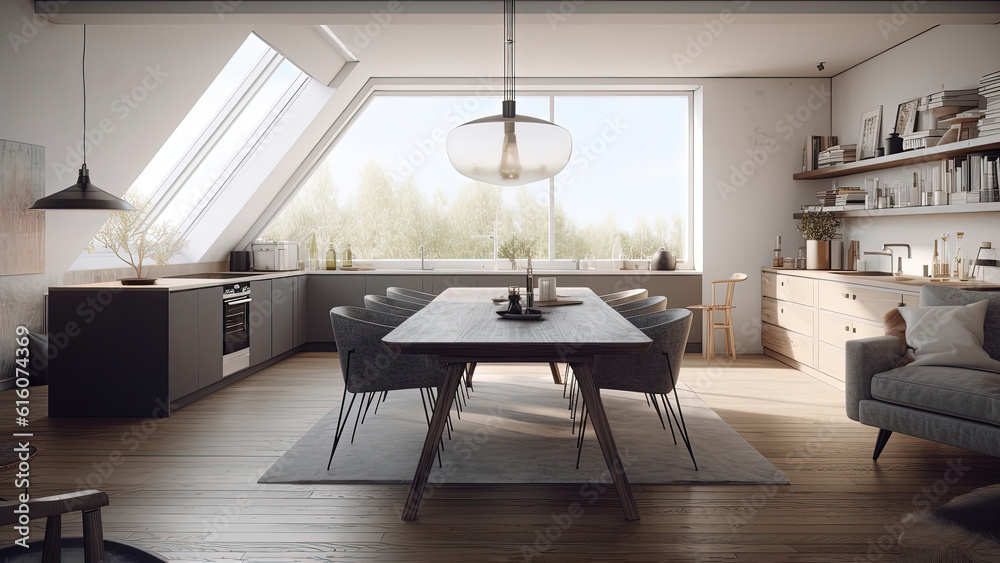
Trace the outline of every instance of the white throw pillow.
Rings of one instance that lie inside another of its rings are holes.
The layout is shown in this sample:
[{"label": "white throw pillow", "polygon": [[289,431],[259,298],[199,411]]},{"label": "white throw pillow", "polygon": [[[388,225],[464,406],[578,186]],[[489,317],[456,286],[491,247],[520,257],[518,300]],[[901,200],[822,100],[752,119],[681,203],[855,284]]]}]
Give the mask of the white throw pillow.
[{"label": "white throw pillow", "polygon": [[966,367],[1000,373],[1000,362],[991,358],[983,348],[984,330],[984,321],[989,301],[983,301],[963,306],[902,307],[898,309],[906,322],[906,337],[907,345],[914,349],[915,360],[909,365],[929,365]]}]

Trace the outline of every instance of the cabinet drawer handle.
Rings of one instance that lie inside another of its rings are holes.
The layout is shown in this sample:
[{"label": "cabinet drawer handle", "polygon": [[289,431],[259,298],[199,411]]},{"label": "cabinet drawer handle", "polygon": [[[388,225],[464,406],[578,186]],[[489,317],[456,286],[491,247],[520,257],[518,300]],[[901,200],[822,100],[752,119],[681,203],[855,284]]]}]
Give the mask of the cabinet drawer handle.
[{"label": "cabinet drawer handle", "polygon": [[856,295],[852,295],[852,300],[856,300],[857,296]]},{"label": "cabinet drawer handle", "polygon": [[854,333],[856,333],[856,328],[853,328],[852,331]]},{"label": "cabinet drawer handle", "polygon": [[851,298],[849,293],[845,293],[844,297],[847,299]]},{"label": "cabinet drawer handle", "polygon": [[779,312],[784,313],[784,309],[783,308],[779,310],[781,311]]},{"label": "cabinet drawer handle", "polygon": [[850,330],[850,326],[845,326],[845,331],[849,331]]},{"label": "cabinet drawer handle", "polygon": [[782,286],[783,286],[785,285],[783,281],[779,284]]}]

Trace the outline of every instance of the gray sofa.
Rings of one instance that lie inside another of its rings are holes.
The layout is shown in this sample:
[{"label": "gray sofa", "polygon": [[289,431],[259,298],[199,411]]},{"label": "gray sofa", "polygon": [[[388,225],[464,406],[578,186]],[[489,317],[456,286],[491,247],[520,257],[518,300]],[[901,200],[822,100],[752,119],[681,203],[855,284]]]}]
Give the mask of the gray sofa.
[{"label": "gray sofa", "polygon": [[[880,429],[876,442],[873,459],[877,459],[893,431],[995,456],[1000,457],[1000,374],[981,370],[942,366],[910,366],[894,368],[901,357],[899,340],[892,335],[849,341],[846,345],[846,407],[848,416],[852,419]],[[1000,360],[1000,291],[971,291],[929,285],[921,287],[920,306],[951,305],[965,305],[988,299],[989,304],[984,325],[984,349],[993,359]]]}]

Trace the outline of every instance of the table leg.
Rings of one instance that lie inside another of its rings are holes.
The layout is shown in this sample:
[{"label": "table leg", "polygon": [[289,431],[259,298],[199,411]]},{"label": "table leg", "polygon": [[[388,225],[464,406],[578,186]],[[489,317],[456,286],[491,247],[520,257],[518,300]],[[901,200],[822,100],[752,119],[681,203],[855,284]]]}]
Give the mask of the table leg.
[{"label": "table leg", "polygon": [[465,365],[464,363],[450,363],[443,381],[428,429],[423,447],[414,476],[412,484],[401,519],[405,521],[415,520],[438,447],[448,415],[458,388]]},{"label": "table leg", "polygon": [[591,363],[574,363],[570,365],[575,373],[589,413],[594,431],[597,437],[614,483],[627,520],[639,520],[638,510],[630,488],[626,473],[621,461],[591,369]]},{"label": "table leg", "polygon": [[549,365],[553,380],[554,384],[561,385],[563,381],[559,372],[557,364],[554,362],[550,362]]}]

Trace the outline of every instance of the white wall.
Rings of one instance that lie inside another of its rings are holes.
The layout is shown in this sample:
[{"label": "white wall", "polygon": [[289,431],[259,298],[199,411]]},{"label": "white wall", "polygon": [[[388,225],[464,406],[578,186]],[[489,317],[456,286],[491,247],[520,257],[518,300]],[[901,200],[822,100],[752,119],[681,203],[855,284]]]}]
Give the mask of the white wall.
[{"label": "white wall", "polygon": [[[749,274],[749,280],[737,286],[735,318],[739,353],[760,353],[760,267],[771,264],[775,235],[782,235],[785,255],[794,255],[796,247],[805,245],[790,215],[810,192],[790,178],[801,169],[802,148],[808,134],[829,134],[831,105],[828,79],[668,79],[673,62],[659,50],[655,55],[632,46],[648,44],[656,34],[655,28],[603,30],[604,46],[615,45],[615,49],[580,54],[571,49],[552,49],[548,26],[518,26],[518,76],[544,82],[547,77],[561,84],[586,83],[589,77],[617,77],[621,83],[683,85],[700,88],[703,111],[703,194],[700,200],[704,217],[698,265],[705,275],[704,301],[711,302],[711,280],[728,279],[735,271]],[[502,67],[495,26],[426,27],[401,26],[384,26],[370,43],[353,39],[353,27],[333,28],[354,49],[361,62],[298,144],[306,151],[318,142],[370,77],[482,77]],[[423,56],[417,58],[407,55],[419,44]],[[271,176],[288,175],[293,171],[286,167]],[[544,49],[546,57],[529,56]]]},{"label": "white wall", "polygon": [[[861,114],[872,106],[883,105],[881,142],[892,130],[898,104],[944,89],[962,89],[978,87],[981,75],[1000,70],[1000,25],[953,25],[938,27],[888,51],[834,78],[833,132],[847,142],[856,142]],[[949,243],[953,252],[956,231],[965,231],[965,254],[974,253],[981,241],[991,241],[995,247],[1000,245],[1000,213],[964,213],[958,214],[903,216],[850,220],[845,222],[845,240],[861,240],[862,251],[879,251],[884,243],[909,243],[913,248],[913,259],[904,261],[904,273],[922,276],[922,265],[930,263],[934,239],[950,232]],[[934,162],[835,179],[842,185],[862,185],[864,178],[879,177],[881,183],[912,182],[913,172],[929,174],[941,163]],[[801,183],[813,186],[817,191],[833,185],[828,179]],[[868,268],[888,268],[887,259],[883,257],[879,264],[874,257],[868,260]],[[1000,271],[987,269],[989,281],[1000,282]]]},{"label": "white wall", "polygon": [[[106,131],[86,155],[94,185],[121,197],[249,33],[251,27],[237,25],[143,26],[88,25],[87,33],[87,128],[98,132],[103,119]],[[0,65],[6,78],[0,82],[0,137],[46,147],[46,194],[51,194],[75,183],[79,166],[77,147],[82,143],[82,95],[81,64],[83,25],[57,25],[33,16],[31,2],[0,2],[0,31],[5,40],[0,47]],[[46,273],[59,276],[76,258],[105,219],[107,212],[81,212],[47,211],[46,242]],[[129,105],[120,97],[134,98]]]}]

